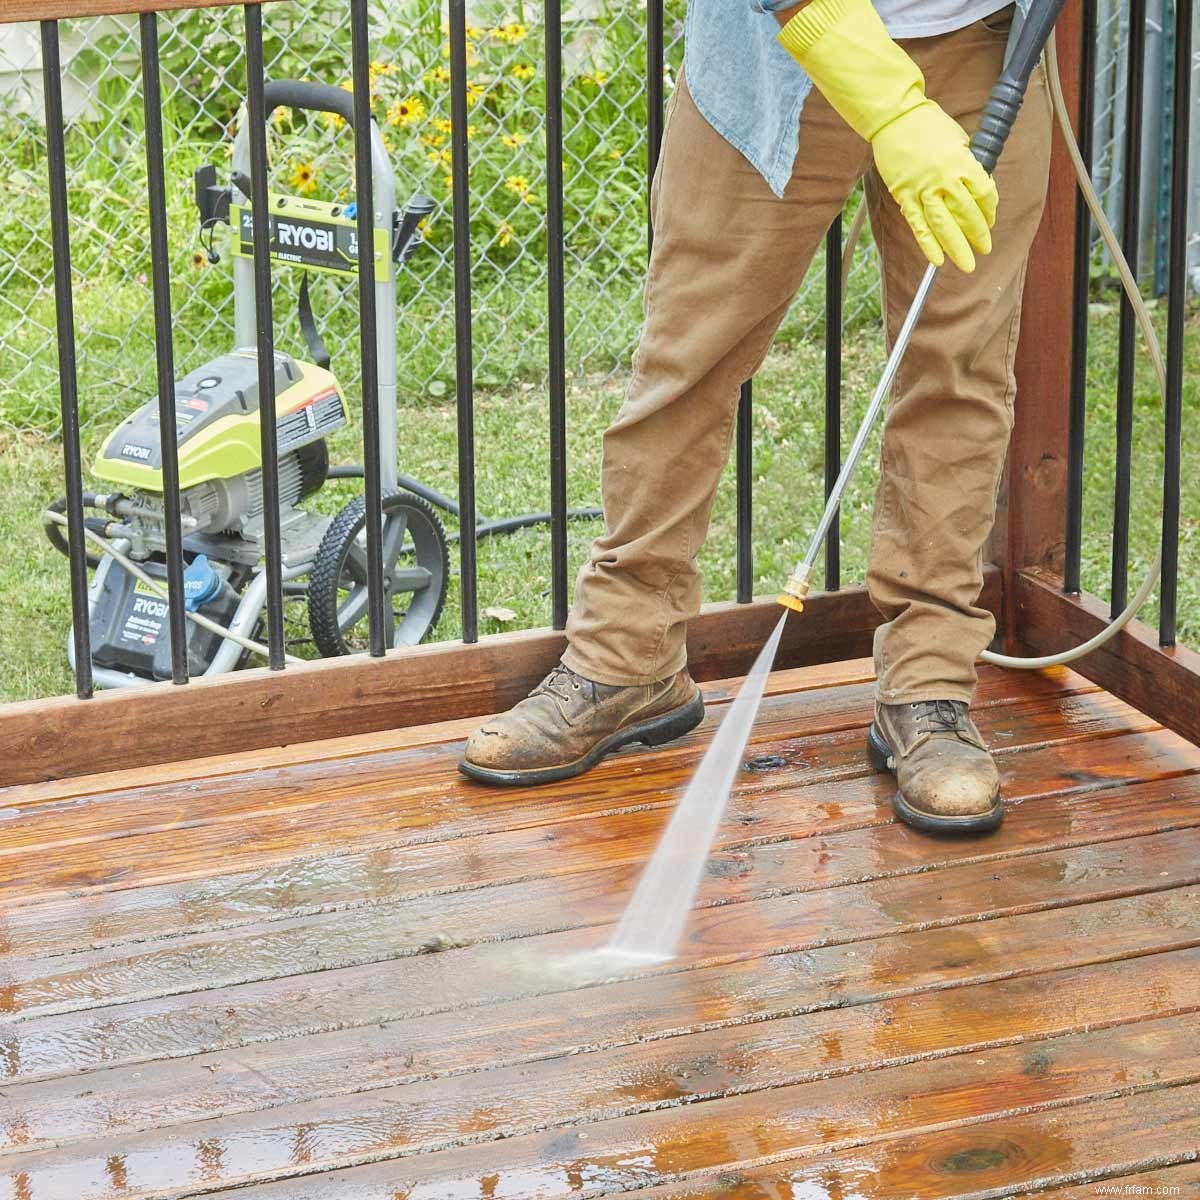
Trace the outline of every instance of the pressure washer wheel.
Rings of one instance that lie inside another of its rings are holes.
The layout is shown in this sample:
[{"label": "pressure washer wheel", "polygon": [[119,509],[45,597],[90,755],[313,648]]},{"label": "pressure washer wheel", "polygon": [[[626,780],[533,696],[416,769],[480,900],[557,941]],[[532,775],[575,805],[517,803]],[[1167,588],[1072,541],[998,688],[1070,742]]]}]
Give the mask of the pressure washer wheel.
[{"label": "pressure washer wheel", "polygon": [[[430,503],[408,491],[394,490],[383,497],[383,562],[385,611],[392,613],[392,628],[385,631],[385,645],[398,647],[417,645],[436,623],[444,602],[449,572],[449,552],[444,528]],[[310,577],[308,591],[309,622],[316,646],[325,658],[361,652],[368,648],[368,603],[364,497],[360,496],[346,505],[329,526],[321,542]]]}]

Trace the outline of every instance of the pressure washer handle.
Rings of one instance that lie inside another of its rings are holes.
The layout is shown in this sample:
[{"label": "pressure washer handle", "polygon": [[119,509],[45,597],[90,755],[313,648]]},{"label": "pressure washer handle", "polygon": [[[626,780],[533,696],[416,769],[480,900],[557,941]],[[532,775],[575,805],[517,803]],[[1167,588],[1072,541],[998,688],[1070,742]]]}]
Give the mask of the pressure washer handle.
[{"label": "pressure washer handle", "polygon": [[991,92],[970,146],[972,153],[989,174],[993,173],[1023,103],[1030,79],[1064,5],[1065,0],[1043,0],[1034,5],[1019,31],[1015,45],[1000,77]]}]

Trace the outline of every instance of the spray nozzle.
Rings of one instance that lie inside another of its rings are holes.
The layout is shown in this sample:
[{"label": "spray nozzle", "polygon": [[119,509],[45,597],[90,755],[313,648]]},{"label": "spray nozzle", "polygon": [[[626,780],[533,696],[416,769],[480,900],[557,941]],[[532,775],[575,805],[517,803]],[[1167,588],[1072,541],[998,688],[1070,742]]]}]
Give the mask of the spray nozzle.
[{"label": "spray nozzle", "polygon": [[810,591],[809,570],[805,564],[800,563],[788,579],[781,593],[777,598],[777,603],[797,613],[803,612],[804,606],[803,602],[807,597]]}]

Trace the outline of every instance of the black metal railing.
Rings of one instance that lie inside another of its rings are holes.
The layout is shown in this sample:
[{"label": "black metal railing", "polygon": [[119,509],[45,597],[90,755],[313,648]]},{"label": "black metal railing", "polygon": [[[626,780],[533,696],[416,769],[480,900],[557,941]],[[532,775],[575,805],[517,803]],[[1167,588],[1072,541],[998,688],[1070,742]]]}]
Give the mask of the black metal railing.
[{"label": "black metal railing", "polygon": [[[1159,593],[1159,642],[1172,647],[1177,638],[1184,346],[1187,278],[1187,240],[1193,5],[1184,0],[1174,3],[1173,105],[1169,118],[1169,162],[1162,165],[1169,177],[1171,203],[1168,257],[1164,482],[1161,528],[1162,569]],[[1080,593],[1083,542],[1087,368],[1093,222],[1081,195],[1076,206],[1064,579],[1065,592]],[[1128,605],[1137,332],[1134,310],[1122,292],[1119,320],[1110,606],[1114,617]],[[1130,0],[1122,216],[1120,234],[1123,251],[1136,277],[1138,273],[1145,62],[1147,47],[1146,0]],[[1078,122],[1080,149],[1085,165],[1091,166],[1097,9],[1096,0],[1082,0]]]},{"label": "black metal railing", "polygon": [[[41,22],[73,627],[76,693],[87,698],[94,691],[89,610],[58,21]],[[268,650],[270,667],[283,670],[285,578],[281,543],[273,329],[262,4],[244,4],[253,227],[253,261],[260,414]],[[462,640],[475,643],[479,635],[475,474],[471,213],[468,130],[467,17],[465,0],[449,0],[449,19],[459,534]],[[149,214],[164,495],[165,551],[172,680],[181,685],[189,679],[184,593],[185,549],[180,513],[179,468],[174,439],[175,402],[157,16],[140,15]],[[560,6],[549,4],[545,12],[547,228],[548,391],[552,622],[557,630],[566,625],[569,598],[566,400],[562,41]],[[1190,106],[1191,5],[1176,4],[1170,275],[1167,351],[1169,387],[1160,636],[1165,645],[1175,639],[1180,505],[1180,448],[1188,168],[1186,124]],[[370,252],[359,254],[358,292],[361,356],[367,599],[370,655],[382,656],[390,642],[384,578],[375,263]],[[1082,530],[1090,222],[1085,208],[1078,209],[1064,583],[1068,591],[1079,591]],[[349,0],[358,245],[372,247],[380,214],[373,211],[368,0]],[[1120,610],[1127,594],[1133,397],[1134,317],[1126,302],[1121,311],[1112,605]],[[841,467],[843,230],[838,217],[826,239],[825,342],[825,474],[827,495]],[[753,600],[753,381],[742,388],[736,428],[736,600]],[[647,189],[658,165],[664,128],[664,0],[647,3]],[[1136,254],[1143,20],[1134,19],[1129,59],[1125,244],[1131,259]],[[1095,1],[1085,0],[1081,100],[1085,158],[1090,152],[1090,78],[1094,65]],[[825,589],[841,585],[840,534],[836,522],[826,546]],[[1146,0],[1131,0],[1134,14],[1144,14]]]},{"label": "black metal railing", "polygon": [[[76,695],[90,698],[94,692],[58,19],[41,21],[71,590]],[[244,4],[252,220],[255,333],[261,431],[266,640],[271,668],[283,670],[285,582],[280,517],[262,3]],[[449,9],[461,639],[470,644],[479,638],[473,376],[471,197],[469,186],[467,14],[465,0],[450,0]],[[557,5],[545,6],[549,418],[552,623],[556,629],[565,628],[571,583],[568,572],[562,13]],[[154,12],[139,14],[159,425],[164,432],[176,426],[158,19]],[[360,255],[358,273],[369,651],[374,657],[385,654],[387,617],[383,567],[375,264],[371,253]],[[187,554],[180,506],[180,468],[176,439],[161,436],[167,634],[170,639],[171,680],[183,685],[189,678],[187,619],[183,591]],[[367,0],[350,0],[355,180],[359,245],[370,246],[377,214],[373,212]],[[737,600],[753,599],[752,527],[753,431],[751,382],[744,386],[737,424]],[[647,190],[658,165],[664,126],[664,0],[647,3]],[[840,275],[835,272],[828,303],[840,322]],[[836,547],[831,550],[829,577],[836,581]]]}]

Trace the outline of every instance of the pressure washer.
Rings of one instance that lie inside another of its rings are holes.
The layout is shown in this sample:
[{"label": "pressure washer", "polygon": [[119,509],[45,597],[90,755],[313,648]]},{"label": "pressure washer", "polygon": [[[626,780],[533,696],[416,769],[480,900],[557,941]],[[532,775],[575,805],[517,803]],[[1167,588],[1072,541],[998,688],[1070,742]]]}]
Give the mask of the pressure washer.
[{"label": "pressure washer", "polygon": [[[174,390],[190,675],[226,673],[267,648],[260,643],[267,588],[257,359],[249,132],[243,108],[232,148],[230,184],[220,187],[214,166],[201,166],[194,175],[202,243],[212,264],[221,261],[212,240],[219,225],[232,227],[234,348],[181,377]],[[362,477],[362,465],[330,466],[327,438],[349,423],[349,409],[313,316],[308,285],[310,271],[345,281],[357,278],[359,254],[356,206],[270,192],[268,196],[270,256],[275,265],[302,272],[298,316],[311,360],[276,352],[274,370],[282,565],[286,595],[304,601],[312,642],[324,658],[357,652],[366,646],[367,586],[364,496],[354,498],[332,517],[303,506],[331,479]],[[166,560],[166,518],[158,402],[152,399],[125,418],[106,439],[91,469],[106,490],[84,493],[86,538],[100,553],[88,553],[90,622],[94,680],[104,688],[132,686],[171,677]],[[374,243],[379,393],[378,447],[383,497],[383,561],[385,601],[391,612],[384,639],[389,648],[417,645],[433,628],[443,607],[450,571],[448,538],[436,509],[458,516],[454,500],[398,471],[396,276],[422,244],[421,225],[436,203],[420,193],[397,208],[394,174],[381,134],[372,122],[373,211],[382,218]],[[279,106],[333,115],[353,124],[352,96],[342,88],[308,82],[272,81],[264,88],[267,119]],[[544,511],[499,520],[479,519],[476,537],[504,534],[551,520]],[[45,511],[45,532],[56,548],[67,554],[63,497]],[[599,508],[570,510],[572,519],[601,516]],[[68,655],[74,667],[74,640],[68,633]]]}]

